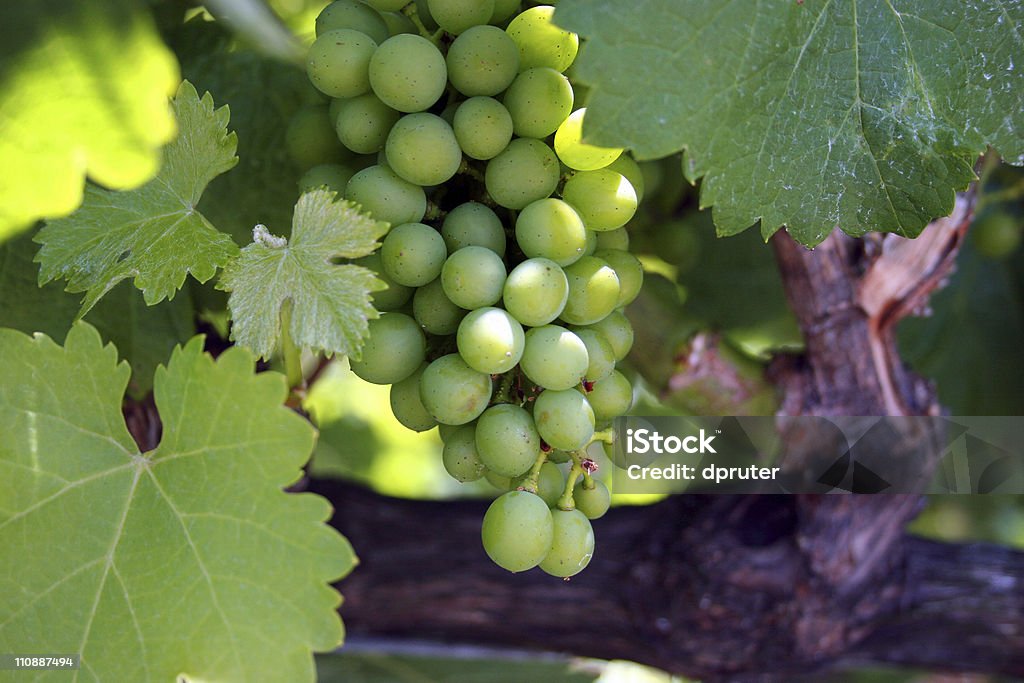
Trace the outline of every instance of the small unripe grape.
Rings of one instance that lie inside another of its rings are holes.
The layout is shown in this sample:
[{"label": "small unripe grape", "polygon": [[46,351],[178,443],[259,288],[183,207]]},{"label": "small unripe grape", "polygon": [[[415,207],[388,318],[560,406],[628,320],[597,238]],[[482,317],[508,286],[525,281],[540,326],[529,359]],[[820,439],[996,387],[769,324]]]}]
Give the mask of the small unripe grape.
[{"label": "small unripe grape", "polygon": [[555,136],[555,150],[560,160],[569,167],[581,171],[594,170],[606,167],[616,160],[623,153],[621,148],[603,148],[583,142],[583,125],[586,108],[581,108],[573,113],[560,124]]},{"label": "small unripe grape", "polygon": [[430,363],[424,372],[420,382],[421,399],[425,408],[438,422],[451,425],[465,424],[477,418],[486,408],[492,393],[492,379],[486,374],[478,372],[469,367],[458,354],[449,354]]},{"label": "small unripe grape", "polygon": [[445,439],[442,455],[443,464],[446,470],[452,477],[461,482],[469,482],[478,480],[483,477],[487,469],[480,459],[476,447],[474,425],[465,425],[458,428]]},{"label": "small unripe grape", "polygon": [[525,11],[513,19],[506,30],[516,43],[520,54],[520,69],[524,70],[536,67],[548,67],[563,72],[573,63],[579,48],[579,40],[578,36],[555,25],[552,21],[554,6],[538,6]]},{"label": "small unripe grape", "polygon": [[587,395],[587,399],[593,409],[596,420],[600,422],[612,419],[626,413],[632,407],[633,399],[632,385],[619,371],[615,370],[609,376],[596,382]]},{"label": "small unripe grape", "polygon": [[408,377],[392,385],[390,392],[389,400],[392,412],[398,421],[404,426],[413,431],[422,432],[437,426],[437,422],[425,409],[420,398],[420,378],[427,365],[422,363],[420,368]]},{"label": "small unripe grape", "polygon": [[440,117],[427,113],[414,113],[403,117],[392,127],[388,135],[385,148],[388,164],[398,175],[410,182],[423,186],[439,185],[454,176],[462,160],[462,152],[451,126]]},{"label": "small unripe grape", "polygon": [[594,256],[603,260],[611,266],[615,272],[620,284],[620,294],[615,308],[620,308],[632,302],[639,293],[643,282],[643,267],[639,260],[627,251],[616,249],[600,249],[594,252]]},{"label": "small unripe grape", "polygon": [[596,479],[592,479],[593,488],[587,489],[584,482],[578,482],[573,491],[573,497],[576,508],[588,518],[592,520],[600,518],[606,514],[610,506],[610,494],[604,483]]},{"label": "small unripe grape", "polygon": [[385,272],[391,279],[403,285],[414,287],[420,287],[438,278],[447,256],[447,251],[442,237],[435,229],[422,223],[407,223],[392,228],[384,239],[381,249],[382,264]]},{"label": "small unripe grape", "polygon": [[493,26],[476,26],[467,30],[454,41],[449,48],[446,60],[449,78],[454,88],[465,96],[492,96],[502,92],[512,83],[518,73],[518,50],[513,40],[502,30]]},{"label": "small unripe grape", "polygon": [[373,154],[382,149],[393,126],[399,120],[400,114],[386,105],[371,92],[354,98],[345,100],[336,100],[334,121],[336,133],[341,141],[348,149],[361,154]]},{"label": "small unripe grape", "polygon": [[590,171],[581,171],[567,181],[562,191],[562,198],[574,207],[580,215],[588,229],[598,231],[611,230],[622,227],[633,217],[637,208],[637,196],[632,186],[626,178],[620,174],[606,169]]},{"label": "small unripe grape", "polygon": [[487,97],[473,97],[458,105],[453,118],[453,130],[459,145],[464,153],[473,159],[488,160],[498,155],[507,147],[513,136],[513,126],[512,119],[506,108],[497,100]]},{"label": "small unripe grape", "polygon": [[[555,507],[564,490],[565,478],[561,471],[555,463],[548,461],[542,465],[538,478],[536,494],[542,498],[549,507]],[[512,482],[512,488],[517,488],[525,485],[529,476],[528,473]]]},{"label": "small unripe grape", "polygon": [[487,555],[499,566],[511,572],[525,571],[538,565],[550,553],[554,532],[554,525],[551,512],[543,500],[535,494],[523,491],[510,491],[497,498],[490,506],[485,514],[482,525],[482,542]]},{"label": "small unripe grape", "polygon": [[423,188],[401,178],[386,166],[375,165],[358,172],[350,179],[344,196],[357,204],[377,219],[394,225],[417,222],[423,219],[426,211],[426,197]]},{"label": "small unripe grape", "polygon": [[556,391],[548,389],[542,392],[535,401],[534,418],[540,437],[553,448],[566,451],[574,451],[584,447],[589,443],[594,433],[595,419],[593,410],[585,397],[574,389]]},{"label": "small unripe grape", "polygon": [[576,575],[588,565],[593,555],[595,543],[594,533],[590,522],[584,514],[577,510],[566,511],[557,509],[552,511],[553,527],[552,548],[540,564],[542,570],[554,576],[563,578]]},{"label": "small unripe grape", "polygon": [[361,351],[361,358],[357,359],[349,358],[350,367],[355,374],[366,381],[376,384],[393,384],[406,378],[418,369],[425,357],[425,339],[417,323],[410,317],[401,313],[384,313],[380,318],[369,321],[369,333]]},{"label": "small unripe grape", "polygon": [[489,408],[480,416],[476,426],[476,447],[481,460],[490,471],[502,476],[517,477],[529,471],[534,464],[540,452],[540,440],[532,416],[521,407],[510,404],[499,404]]},{"label": "small unripe grape", "polygon": [[547,389],[569,389],[581,383],[589,366],[588,352],[585,344],[579,337],[565,328],[554,325],[532,328],[526,335],[524,349],[521,360],[521,369],[532,382]]},{"label": "small unripe grape", "polygon": [[348,29],[360,32],[370,37],[377,45],[388,38],[389,34],[387,26],[380,13],[366,3],[353,0],[336,0],[324,8],[318,16],[315,22],[315,32],[318,37],[334,30],[343,29]]},{"label": "small unripe grape", "polygon": [[560,176],[560,167],[554,152],[544,142],[535,139],[521,138],[512,141],[505,150],[488,162],[485,172],[485,183],[487,191],[497,204],[518,211],[532,202],[550,196],[557,186]]},{"label": "small unripe grape", "polygon": [[464,247],[475,246],[486,248],[503,257],[506,249],[506,237],[501,221],[491,208],[476,202],[467,202],[457,206],[448,213],[442,224],[441,233],[449,252],[453,253]]},{"label": "small unripe grape", "polygon": [[498,374],[506,372],[516,366],[523,354],[525,337],[522,327],[512,316],[502,309],[491,307],[484,307],[471,311],[460,323],[457,333],[457,344],[459,352],[468,365],[478,371],[490,374]]},{"label": "small unripe grape", "polygon": [[553,198],[546,198],[535,201],[523,208],[516,220],[515,231],[516,239],[524,254],[532,258],[547,258],[561,266],[568,266],[582,257],[586,246],[586,230],[582,221],[576,211],[564,201]]},{"label": "small unripe grape", "polygon": [[431,14],[440,27],[452,35],[457,35],[471,28],[488,22],[494,10],[494,0],[426,0]]},{"label": "small unripe grape", "polygon": [[377,291],[372,293],[374,307],[381,311],[392,311],[400,308],[408,302],[413,296],[413,289],[395,282],[384,273],[379,250],[352,262],[355,264],[369,269],[387,285],[387,289]]},{"label": "small unripe grape", "polygon": [[502,102],[510,114],[516,135],[529,138],[543,138],[555,132],[572,110],[573,100],[572,86],[564,75],[553,69],[542,67],[528,70],[520,74],[505,92]]},{"label": "small unripe grape", "polygon": [[409,34],[399,34],[382,42],[372,56],[369,66],[369,81],[374,92],[385,104],[401,112],[418,112],[429,108],[441,97],[447,83],[447,74],[444,57],[433,43],[421,36]]},{"label": "small unripe grape", "polygon": [[533,258],[522,262],[514,268],[505,281],[503,292],[503,301],[506,309],[522,324],[533,327],[545,325],[556,319],[564,308],[568,297],[568,281],[561,267],[553,261],[543,258]]},{"label": "small unripe grape", "polygon": [[590,256],[585,256],[564,269],[569,283],[569,294],[565,308],[561,315],[561,319],[573,325],[586,325],[598,322],[610,314],[616,307],[620,293],[620,283],[614,270],[603,260]]},{"label": "small unripe grape", "polygon": [[358,31],[347,29],[340,29],[321,34],[310,47],[306,64],[307,75],[315,87],[328,96],[339,98],[350,98],[366,93],[370,88],[368,72],[370,60],[378,45],[369,37]]},{"label": "small unripe grape", "polygon": [[476,246],[470,246],[460,249],[449,256],[442,269],[441,279],[444,292],[452,302],[461,307],[471,310],[493,305],[500,300],[506,275],[505,266],[500,257],[491,250]]}]

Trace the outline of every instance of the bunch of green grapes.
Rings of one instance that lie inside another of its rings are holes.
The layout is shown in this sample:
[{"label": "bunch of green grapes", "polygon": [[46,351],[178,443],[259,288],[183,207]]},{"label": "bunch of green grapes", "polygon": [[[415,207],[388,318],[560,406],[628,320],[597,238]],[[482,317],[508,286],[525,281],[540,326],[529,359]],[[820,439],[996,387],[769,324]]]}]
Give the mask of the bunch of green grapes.
[{"label": "bunch of green grapes", "polygon": [[310,167],[302,183],[307,187],[327,185],[391,226],[378,252],[357,262],[377,272],[389,287],[374,298],[382,317],[370,322],[368,340],[351,370],[370,383],[391,384],[391,405],[397,420],[417,432],[437,427],[444,442],[443,465],[460,482],[485,478],[504,492],[489,507],[481,526],[484,550],[499,566],[517,573],[537,566],[556,577],[569,577],[584,569],[593,554],[594,537],[590,522],[607,512],[610,496],[585,451],[592,442],[612,439],[611,420],[631,409],[633,386],[616,367],[632,346],[633,330],[621,310],[638,295],[643,277],[642,265],[629,251],[625,225],[636,211],[643,180],[635,161],[621,150],[598,147],[582,141],[585,108],[575,108],[574,88],[564,73],[576,57],[579,37],[552,24],[553,6],[538,6],[519,12],[519,3],[502,0],[428,0],[407,6],[400,0],[337,0],[323,9],[307,62],[309,79],[331,101],[301,110],[288,132],[289,147],[297,161]]}]

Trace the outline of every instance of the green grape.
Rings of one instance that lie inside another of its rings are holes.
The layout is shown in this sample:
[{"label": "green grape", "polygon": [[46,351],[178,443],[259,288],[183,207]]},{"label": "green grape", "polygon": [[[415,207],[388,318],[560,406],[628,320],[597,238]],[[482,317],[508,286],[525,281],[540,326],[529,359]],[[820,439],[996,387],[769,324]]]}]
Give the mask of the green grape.
[{"label": "green grape", "polygon": [[362,33],[371,38],[377,45],[388,38],[389,34],[386,23],[377,10],[367,4],[353,0],[336,0],[325,7],[317,17],[315,23],[315,32],[318,37],[334,30],[343,29],[351,29]]},{"label": "green grape", "polygon": [[504,477],[487,470],[484,475],[484,478],[494,487],[503,492],[508,491],[512,488],[512,480],[508,477]]},{"label": "green grape", "polygon": [[525,571],[538,565],[550,551],[554,533],[554,526],[551,512],[543,500],[535,494],[523,491],[511,491],[500,496],[489,506],[482,523],[482,542],[486,553],[497,565],[511,572]]},{"label": "green grape", "polygon": [[586,246],[586,230],[582,221],[576,211],[564,201],[553,198],[546,198],[537,200],[523,208],[516,220],[515,227],[516,240],[526,257],[550,259],[561,266],[568,266],[581,258]]},{"label": "green grape", "polygon": [[615,249],[627,251],[629,247],[629,235],[625,228],[613,229],[615,230],[596,232],[596,247],[598,250],[605,249]]},{"label": "green grape", "polygon": [[585,344],[577,335],[564,328],[554,325],[532,328],[525,336],[525,345],[520,362],[522,370],[531,381],[546,389],[562,390],[571,388],[581,383],[589,366],[588,352]]},{"label": "green grape", "polygon": [[509,273],[503,288],[503,301],[506,309],[522,324],[533,327],[545,325],[556,319],[564,308],[568,295],[568,281],[561,267],[553,261],[543,258],[533,258],[522,262]]},{"label": "green grape", "polygon": [[350,180],[346,188],[345,197],[359,205],[377,219],[394,225],[418,222],[424,217],[426,209],[426,197],[422,188],[401,178],[386,166],[375,165],[358,172]]},{"label": "green grape", "polygon": [[455,479],[463,483],[476,481],[483,477],[487,470],[480,458],[477,451],[475,439],[475,425],[466,425],[458,427],[445,439],[442,454],[442,460],[445,470]]},{"label": "green grape", "polygon": [[631,383],[619,371],[615,370],[608,376],[594,383],[593,387],[587,395],[587,399],[593,409],[596,421],[606,421],[625,414],[632,407],[633,399],[633,392]]},{"label": "green grape", "polygon": [[573,497],[576,509],[582,513],[589,519],[594,520],[603,517],[609,509],[611,496],[604,483],[596,479],[591,479],[594,488],[586,488],[585,481],[577,483],[573,491]]},{"label": "green grape", "polygon": [[540,452],[540,438],[531,415],[520,406],[509,404],[499,404],[486,409],[477,422],[475,435],[477,452],[481,460],[489,470],[501,476],[517,477],[529,471],[535,463]]},{"label": "green grape", "polygon": [[[465,425],[449,425],[442,423],[438,423],[438,434],[442,442],[445,443],[451,438],[454,433]],[[476,423],[468,423],[472,425]]]},{"label": "green grape", "polygon": [[442,268],[441,279],[444,292],[452,302],[461,307],[471,310],[493,305],[500,300],[506,275],[506,269],[501,257],[491,250],[477,246],[467,246],[450,255]]},{"label": "green grape", "polygon": [[419,35],[399,34],[386,40],[379,45],[369,64],[369,80],[374,93],[387,105],[401,112],[418,112],[430,108],[444,92],[447,82],[447,74],[444,57],[434,44]]},{"label": "green grape", "polygon": [[614,352],[616,360],[622,360],[628,353],[633,344],[634,336],[632,326],[624,314],[619,311],[614,311],[605,318],[587,326],[602,334],[610,343]]},{"label": "green grape", "polygon": [[425,408],[438,422],[453,425],[465,424],[477,418],[485,409],[491,397],[492,389],[491,378],[486,374],[478,372],[469,367],[458,354],[448,354],[432,362],[423,373],[420,384],[421,399]]},{"label": "green grape", "polygon": [[453,87],[466,97],[479,96],[493,96],[507,89],[518,73],[518,50],[512,39],[502,30],[494,26],[474,26],[463,33],[450,45],[446,60],[449,78]]},{"label": "green grape", "polygon": [[441,233],[449,252],[453,253],[464,247],[477,246],[486,248],[494,252],[499,256],[504,256],[506,248],[506,237],[501,221],[495,213],[488,206],[475,202],[466,202],[449,211],[442,224]]},{"label": "green grape", "polygon": [[448,34],[458,35],[471,28],[488,22],[494,10],[494,0],[427,0],[427,4],[434,19]]},{"label": "green grape", "polygon": [[406,6],[411,0],[362,0],[367,4],[382,13],[390,12],[391,13],[398,12]]},{"label": "green grape", "polygon": [[610,314],[616,307],[620,292],[620,283],[614,270],[604,260],[591,256],[585,256],[564,269],[569,283],[569,294],[565,308],[561,315],[561,319],[573,325],[586,325],[598,322]]},{"label": "green grape", "polygon": [[422,432],[437,426],[437,422],[426,410],[420,398],[420,379],[426,367],[425,362],[410,376],[392,385],[389,398],[392,412],[397,420],[404,426],[416,432]]},{"label": "green grape", "polygon": [[413,315],[422,328],[428,333],[441,336],[453,334],[457,331],[459,324],[465,316],[467,311],[451,302],[444,293],[440,277],[424,286],[417,289],[413,297]]},{"label": "green grape", "polygon": [[390,131],[400,117],[399,113],[386,105],[372,93],[367,93],[354,98],[340,101],[335,107],[335,130],[338,137],[348,149],[361,154],[372,154],[382,149]]},{"label": "green grape", "polygon": [[560,167],[554,152],[543,141],[532,139],[517,139],[512,141],[504,151],[489,161],[485,171],[485,184],[487,191],[497,204],[507,208],[518,210],[523,208],[532,202],[550,196],[557,186],[560,176]]},{"label": "green grape", "polygon": [[377,46],[373,39],[358,31],[347,29],[338,29],[321,34],[310,47],[307,58],[306,69],[309,79],[318,90],[331,97],[340,98],[350,98],[366,93],[370,89],[368,72],[370,60]]},{"label": "green grape", "polygon": [[[494,25],[499,25],[503,23],[513,16],[518,10],[522,0],[495,0],[495,7],[488,23]],[[518,60],[518,47],[517,49],[517,62]]]},{"label": "green grape", "polygon": [[[549,507],[555,506],[563,492],[565,484],[565,478],[557,465],[549,461],[542,465],[538,478],[536,494],[542,498]],[[529,476],[528,472],[512,482],[511,488],[518,488],[525,485]]]},{"label": "green grape", "polygon": [[382,264],[385,272],[390,278],[400,284],[412,287],[420,287],[438,278],[447,256],[447,251],[442,237],[435,229],[422,223],[407,223],[392,228],[384,239],[381,249]]},{"label": "green grape", "polygon": [[361,358],[357,360],[350,357],[349,362],[353,373],[368,382],[376,384],[393,384],[399,382],[414,373],[423,361],[425,356],[425,338],[417,323],[409,316],[401,313],[391,312],[369,321],[367,338],[362,348]]},{"label": "green grape", "polygon": [[285,132],[285,145],[290,157],[303,169],[322,164],[335,162],[344,156],[343,149],[334,131],[330,120],[327,106],[318,104],[301,107],[291,118]]},{"label": "green grape", "polygon": [[374,306],[378,311],[391,311],[401,308],[413,297],[413,288],[401,285],[393,281],[385,273],[382,264],[380,250],[353,261],[353,264],[365,267],[373,271],[387,286],[385,290],[373,292],[372,295]]},{"label": "green grape", "polygon": [[307,170],[299,179],[298,183],[300,191],[304,193],[320,187],[324,187],[342,196],[349,180],[354,174],[354,170],[346,166],[335,164],[319,164]]},{"label": "green grape", "polygon": [[454,176],[462,160],[462,152],[451,126],[439,116],[427,113],[414,113],[402,117],[392,128],[388,135],[385,147],[388,164],[398,175],[412,183],[423,186],[439,185]]},{"label": "green grape", "polygon": [[574,451],[585,447],[590,441],[594,433],[595,419],[594,412],[586,398],[579,392],[574,389],[562,390],[553,390],[549,389],[542,392],[535,401],[534,418],[539,434],[544,441],[553,448],[566,451]]},{"label": "green grape", "polygon": [[608,376],[615,368],[616,360],[613,348],[604,335],[593,329],[585,327],[575,327],[571,330],[582,340],[587,349],[588,357],[588,366],[584,376],[587,381],[596,382]]},{"label": "green grape", "polygon": [[586,108],[581,108],[573,113],[560,124],[554,139],[555,150],[560,160],[567,166],[579,171],[587,171],[601,169],[612,163],[621,155],[623,150],[619,148],[608,148],[600,147],[583,142],[582,131]]},{"label": "green grape", "polygon": [[536,67],[547,67],[563,72],[573,63],[579,48],[579,39],[576,34],[563,30],[552,22],[554,6],[538,6],[521,13],[512,20],[506,30],[518,47],[520,58],[520,69],[525,70]]},{"label": "green grape", "polygon": [[574,576],[587,567],[594,552],[595,540],[591,523],[583,513],[577,510],[557,510],[552,510],[553,526],[552,548],[539,565],[543,571],[553,576],[564,578]]},{"label": "green grape", "polygon": [[978,252],[991,259],[1005,259],[1016,251],[1021,242],[1022,236],[1022,227],[1016,218],[1010,213],[1001,207],[995,207],[982,212],[974,221],[971,230],[974,245]]},{"label": "green grape", "polygon": [[627,153],[622,153],[617,159],[605,167],[607,170],[619,173],[627,179],[634,189],[637,197],[638,204],[643,200],[645,189],[645,182],[643,173],[638,163]]},{"label": "green grape", "polygon": [[586,241],[583,253],[584,256],[589,256],[593,255],[597,248],[597,237],[598,233],[592,230],[588,229],[586,231]]},{"label": "green grape", "polygon": [[594,252],[594,256],[603,260],[611,266],[615,272],[620,284],[620,294],[615,307],[618,308],[629,304],[636,298],[640,291],[643,281],[643,266],[635,256],[626,251],[617,249],[601,249]]},{"label": "green grape", "polygon": [[604,169],[590,171],[582,171],[576,174],[567,181],[562,191],[562,198],[576,209],[589,229],[597,231],[610,230],[622,227],[633,217],[637,208],[637,198],[633,188],[625,177],[618,173]]},{"label": "green grape", "polygon": [[418,29],[415,24],[409,17],[402,13],[397,11],[383,11],[381,15],[387,26],[390,36],[402,34],[418,34]]},{"label": "green grape", "polygon": [[491,97],[472,97],[459,105],[455,110],[453,120],[453,130],[459,145],[464,153],[473,159],[488,160],[496,156],[504,150],[512,139],[513,127],[511,116],[501,103]]},{"label": "green grape", "polygon": [[522,72],[512,83],[505,92],[503,102],[513,121],[514,131],[517,136],[531,138],[544,138],[556,131],[572,110],[573,100],[573,90],[567,78],[556,70],[544,67],[539,67]]},{"label": "green grape", "polygon": [[477,371],[489,374],[500,374],[512,369],[519,362],[524,350],[525,336],[521,325],[505,311],[499,308],[485,307],[471,311],[461,322],[457,331],[457,344],[459,352],[468,365]]}]

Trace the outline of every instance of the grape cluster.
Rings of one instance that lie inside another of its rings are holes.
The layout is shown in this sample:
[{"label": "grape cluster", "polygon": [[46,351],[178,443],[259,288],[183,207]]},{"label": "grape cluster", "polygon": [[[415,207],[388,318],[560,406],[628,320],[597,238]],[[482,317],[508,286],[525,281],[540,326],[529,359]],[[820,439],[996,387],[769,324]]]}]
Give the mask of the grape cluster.
[{"label": "grape cluster", "polygon": [[327,185],[391,226],[378,252],[357,262],[377,272],[389,287],[374,296],[382,317],[369,322],[369,337],[351,371],[369,382],[391,385],[391,407],[399,422],[416,431],[440,428],[445,469],[460,482],[486,479],[505,492],[492,503],[482,522],[484,550],[500,566],[515,573],[537,566],[555,576],[570,577],[587,566],[595,545],[590,520],[602,516],[609,507],[609,490],[595,478],[585,449],[594,441],[611,439],[610,421],[632,407],[633,387],[615,365],[629,352],[634,333],[621,309],[637,297],[643,278],[641,263],[629,252],[625,225],[636,211],[643,180],[636,162],[621,150],[592,146],[581,139],[585,108],[575,108],[574,88],[564,73],[576,57],[579,37],[552,24],[553,6],[535,6],[520,12],[518,0],[425,0],[406,7],[404,0],[336,0],[320,13],[307,64],[308,77],[331,103],[301,110],[288,130],[288,146],[296,160],[309,166],[303,187]]}]

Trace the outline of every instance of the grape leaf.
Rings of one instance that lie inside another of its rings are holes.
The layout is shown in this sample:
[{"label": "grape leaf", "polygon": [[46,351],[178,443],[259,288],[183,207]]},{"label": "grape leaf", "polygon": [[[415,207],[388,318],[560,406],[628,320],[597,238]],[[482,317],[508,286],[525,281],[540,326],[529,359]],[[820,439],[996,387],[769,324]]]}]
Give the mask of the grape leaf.
[{"label": "grape leaf", "polygon": [[931,219],[951,212],[955,193],[973,178],[971,165],[987,142],[1016,164],[1024,163],[1024,4],[1018,0],[901,0],[895,1],[763,0],[755,4],[742,0],[565,0],[559,3],[555,21],[589,39],[575,68],[577,77],[593,86],[585,125],[587,136],[598,144],[630,147],[639,158],[652,158],[685,149],[684,171],[691,182],[702,176],[701,205],[713,206],[718,233],[733,235],[760,221],[765,239],[783,225],[804,245],[818,244],[836,225],[853,236],[877,229],[915,237]]},{"label": "grape leaf", "polygon": [[219,229],[228,233],[240,244],[248,243],[255,224],[284,225],[290,221],[295,203],[299,195],[298,182],[301,173],[289,156],[285,142],[285,132],[292,116],[310,96],[311,86],[303,71],[295,66],[266,58],[247,50],[234,49],[234,38],[217,22],[204,21],[197,17],[175,29],[168,41],[180,56],[183,74],[200,90],[215,93],[218,102],[230,106],[232,128],[238,135],[238,164],[232,171],[213,180],[203,195],[198,209]]},{"label": "grape leaf", "polygon": [[67,292],[86,292],[79,315],[84,315],[101,297],[123,279],[134,277],[134,284],[143,291],[146,303],[151,305],[173,297],[189,273],[203,283],[238,250],[231,238],[215,229],[195,208],[209,180],[235,166],[236,135],[227,131],[229,113],[226,106],[216,110],[209,92],[201,100],[192,84],[183,81],[172,103],[181,129],[178,137],[166,147],[162,168],[155,179],[134,191],[116,192],[89,185],[83,206],[70,217],[49,222],[35,237],[42,245],[37,259],[41,264],[40,285],[61,277],[68,279]]},{"label": "grape leaf", "polygon": [[269,358],[281,334],[281,317],[287,301],[290,308],[289,334],[297,347],[356,356],[368,331],[368,320],[377,316],[369,294],[387,286],[369,270],[357,265],[334,265],[333,260],[341,257],[356,258],[370,253],[379,246],[378,238],[388,230],[388,224],[373,220],[348,201],[335,201],[335,192],[316,190],[302,195],[295,207],[290,241],[269,234],[261,224],[254,231],[254,242],[244,248],[239,256],[227,264],[217,287],[230,293],[228,305],[233,318],[232,339],[252,349],[260,357]]},{"label": "grape leaf", "polygon": [[0,177],[0,242],[31,225],[37,218],[68,215],[81,203],[85,175],[110,188],[133,188],[153,177],[159,165],[160,147],[173,137],[176,125],[166,102],[179,80],[175,58],[162,44],[149,17],[148,8],[135,0],[54,0],[50,2],[4,2],[0,33],[0,168],[12,170]]},{"label": "grape leaf", "polygon": [[[130,364],[133,372],[127,393],[134,398],[143,398],[152,388],[153,374],[159,364],[163,363],[176,345],[187,341],[195,332],[193,303],[191,296],[180,296],[153,306],[146,306],[141,293],[126,281],[117,286],[86,315],[85,320],[97,327],[104,340],[114,344]],[[32,260],[37,248],[28,233],[0,244],[0,326],[19,330],[28,334],[41,332],[53,338],[64,338],[75,319],[79,304],[76,297],[66,293],[56,282],[39,287],[36,281],[39,268]]]},{"label": "grape leaf", "polygon": [[240,347],[228,350],[215,361],[202,351],[201,336],[175,350],[167,367],[156,371],[154,400],[163,417],[163,437],[157,449],[140,455],[120,413],[129,368],[87,323],[74,324],[63,348],[41,334],[32,338],[11,330],[0,330],[0,466],[0,622],[0,651],[81,653],[81,672],[98,681],[173,681],[181,674],[193,680],[314,680],[313,650],[333,649],[342,638],[337,593],[327,584],[350,571],[356,560],[344,538],[322,523],[331,514],[326,500],[309,494],[286,494],[280,489],[296,480],[313,446],[314,429],[282,404],[288,392],[282,376],[272,373],[253,374],[253,357]]}]

